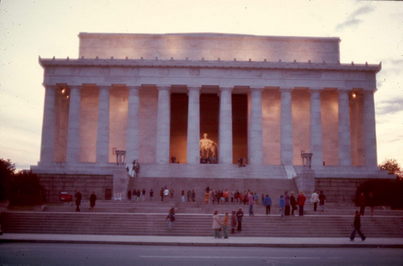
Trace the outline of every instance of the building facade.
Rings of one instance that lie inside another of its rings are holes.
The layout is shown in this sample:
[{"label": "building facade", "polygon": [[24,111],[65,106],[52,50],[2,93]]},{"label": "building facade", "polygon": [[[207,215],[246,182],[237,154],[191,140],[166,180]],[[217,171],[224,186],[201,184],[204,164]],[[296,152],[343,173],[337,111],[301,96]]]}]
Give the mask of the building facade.
[{"label": "building facade", "polygon": [[[339,38],[281,37],[222,34],[122,34],[80,33],[79,57],[75,59],[39,59],[44,71],[45,98],[40,162],[31,168],[38,173],[74,174],[74,173],[119,175],[119,169],[135,160],[140,161],[142,177],[249,178],[292,178],[302,171],[302,153],[312,153],[311,165],[316,177],[378,177],[375,122],[374,95],[376,88],[376,74],[382,67],[377,64],[340,64]],[[200,144],[204,136],[215,145],[212,161],[201,157]],[[239,159],[243,157],[247,167],[238,168]]]}]

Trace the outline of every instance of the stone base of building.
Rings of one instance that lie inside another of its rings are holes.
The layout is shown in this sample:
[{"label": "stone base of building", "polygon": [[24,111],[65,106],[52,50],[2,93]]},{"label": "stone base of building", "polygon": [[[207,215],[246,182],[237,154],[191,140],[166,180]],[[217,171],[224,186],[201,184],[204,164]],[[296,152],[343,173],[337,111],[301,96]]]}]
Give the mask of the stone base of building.
[{"label": "stone base of building", "polygon": [[335,167],[329,166],[312,169],[300,166],[253,166],[239,167],[235,165],[207,164],[190,165],[186,164],[142,164],[140,170],[139,177],[131,178],[127,173],[125,165],[108,164],[102,165],[81,163],[72,165],[64,164],[40,165],[31,167],[32,171],[40,176],[40,181],[45,190],[48,201],[57,201],[59,192],[64,191],[73,193],[77,190],[81,191],[84,199],[89,198],[90,193],[95,192],[99,199],[108,199],[123,200],[127,198],[127,191],[135,189],[146,189],[147,193],[153,188],[155,198],[159,196],[160,188],[165,186],[172,189],[177,193],[194,189],[199,198],[203,195],[206,187],[213,189],[224,189],[244,191],[249,189],[260,194],[270,193],[274,199],[285,191],[312,193],[313,189],[329,191],[329,201],[350,201],[358,185],[368,179],[379,178],[393,178],[385,172],[376,169],[369,169],[365,167]]},{"label": "stone base of building", "polygon": [[113,186],[113,175],[100,175],[78,174],[61,174],[49,173],[45,174],[41,173],[42,174],[38,174],[39,177],[39,181],[43,188],[45,193],[45,197],[47,202],[56,202],[60,201],[59,196],[59,192],[67,192],[73,195],[77,191],[81,191],[84,200],[88,200],[92,191],[96,194],[98,199],[104,200],[112,198]]}]

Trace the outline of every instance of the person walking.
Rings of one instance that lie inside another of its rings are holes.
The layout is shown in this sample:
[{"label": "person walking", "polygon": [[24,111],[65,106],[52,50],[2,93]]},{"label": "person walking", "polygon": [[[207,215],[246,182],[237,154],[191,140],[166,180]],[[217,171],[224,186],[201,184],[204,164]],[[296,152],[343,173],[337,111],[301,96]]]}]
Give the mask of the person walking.
[{"label": "person walking", "polygon": [[285,202],[284,197],[283,195],[280,195],[279,202],[279,211],[282,218],[284,215]]},{"label": "person walking", "polygon": [[242,221],[244,214],[242,208],[239,208],[239,209],[236,214],[237,220],[237,231],[240,232],[242,231]]},{"label": "person walking", "polygon": [[354,228],[350,236],[350,240],[353,241],[354,241],[355,236],[356,232],[361,238],[363,242],[366,238],[362,232],[361,231],[361,220],[359,211],[356,211],[355,214],[354,218],[353,227]]},{"label": "person walking", "polygon": [[266,211],[266,215],[269,215],[271,210],[272,201],[269,195],[267,194],[266,194],[263,200],[263,204],[265,207]]},{"label": "person walking", "polygon": [[90,196],[90,208],[93,209],[95,207],[96,201],[97,198],[95,193],[93,191],[92,194]]},{"label": "person walking", "polygon": [[228,239],[228,230],[230,219],[228,212],[226,212],[223,219],[222,226],[223,233],[224,239]]},{"label": "person walking", "polygon": [[172,207],[169,211],[169,212],[166,218],[167,222],[168,230],[172,230],[173,225],[175,221],[175,209]]},{"label": "person walking", "polygon": [[80,191],[76,191],[75,196],[76,212],[80,212],[80,208],[82,197],[82,193],[81,195]]},{"label": "person walking", "polygon": [[297,211],[297,202],[293,192],[291,192],[290,199],[291,211],[291,215],[295,216],[294,212],[295,212],[296,209]]},{"label": "person walking", "polygon": [[218,214],[218,211],[214,211],[213,218],[212,228],[214,232],[214,238],[221,238],[220,233],[221,226],[221,222]]},{"label": "person walking", "polygon": [[303,192],[300,192],[297,198],[297,201],[299,209],[299,216],[303,216],[304,214],[304,206],[306,199],[306,198]]},{"label": "person walking", "polygon": [[313,209],[315,213],[317,211],[317,207],[319,202],[319,196],[317,192],[315,191],[311,194],[311,198],[310,200],[313,205]]},{"label": "person walking", "polygon": [[234,234],[235,232],[236,227],[237,223],[236,211],[232,211],[231,220],[231,233]]},{"label": "person walking", "polygon": [[322,192],[324,191],[320,191],[319,196],[319,208],[321,212],[324,212],[325,206],[326,197],[324,193]]}]

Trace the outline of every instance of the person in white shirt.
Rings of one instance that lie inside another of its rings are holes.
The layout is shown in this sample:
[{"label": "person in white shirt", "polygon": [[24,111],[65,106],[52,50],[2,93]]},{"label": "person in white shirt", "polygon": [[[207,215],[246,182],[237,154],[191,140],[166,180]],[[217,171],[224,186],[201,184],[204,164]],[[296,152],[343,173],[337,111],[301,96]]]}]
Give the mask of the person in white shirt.
[{"label": "person in white shirt", "polygon": [[319,196],[317,192],[315,191],[314,191],[311,196],[311,203],[313,203],[314,210],[316,213],[317,209],[317,208],[319,200]]}]

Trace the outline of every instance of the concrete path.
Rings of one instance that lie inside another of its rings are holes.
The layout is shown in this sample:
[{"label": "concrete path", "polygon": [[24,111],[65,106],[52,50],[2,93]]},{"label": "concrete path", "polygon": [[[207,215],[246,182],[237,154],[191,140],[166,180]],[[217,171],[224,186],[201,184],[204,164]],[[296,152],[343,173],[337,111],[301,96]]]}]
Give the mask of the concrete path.
[{"label": "concrete path", "polygon": [[26,242],[49,243],[79,243],[102,244],[117,244],[140,245],[165,245],[188,246],[229,246],[252,247],[376,247],[399,248],[403,248],[403,238],[368,238],[364,241],[356,237],[355,241],[351,241],[347,238],[323,238],[319,237],[305,238],[275,237],[231,237],[228,239],[215,239],[212,237],[189,237],[167,236],[137,236],[115,235],[83,235],[61,234],[21,234],[5,233],[0,236],[0,242]]}]

